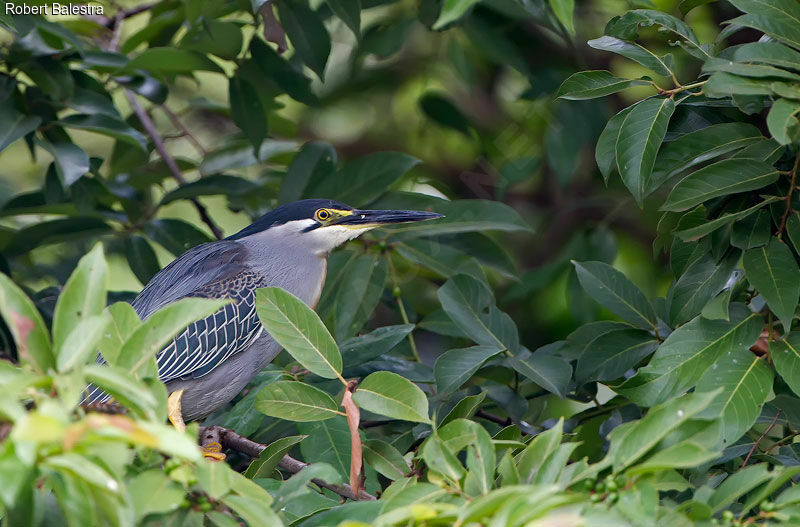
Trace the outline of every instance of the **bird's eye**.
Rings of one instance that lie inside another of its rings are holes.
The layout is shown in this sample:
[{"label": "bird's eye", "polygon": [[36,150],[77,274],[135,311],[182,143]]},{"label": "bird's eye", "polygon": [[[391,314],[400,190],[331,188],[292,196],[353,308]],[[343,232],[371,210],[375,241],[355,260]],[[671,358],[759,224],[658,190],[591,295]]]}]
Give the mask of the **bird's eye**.
[{"label": "bird's eye", "polygon": [[320,221],[326,221],[330,219],[331,215],[329,211],[325,209],[320,209],[315,212],[316,219]]}]

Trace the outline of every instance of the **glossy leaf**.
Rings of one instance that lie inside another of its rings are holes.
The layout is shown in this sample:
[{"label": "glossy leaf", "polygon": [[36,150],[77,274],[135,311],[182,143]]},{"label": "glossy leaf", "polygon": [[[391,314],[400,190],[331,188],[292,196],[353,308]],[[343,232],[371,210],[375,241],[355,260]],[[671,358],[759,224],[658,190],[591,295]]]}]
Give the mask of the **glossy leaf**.
[{"label": "glossy leaf", "polygon": [[622,329],[604,333],[591,341],[591,345],[579,358],[575,373],[576,382],[582,383],[592,380],[611,380],[623,375],[628,369],[633,367],[646,357],[655,351],[659,344],[658,340],[645,331],[637,329]]},{"label": "glossy leaf", "polygon": [[28,116],[18,112],[10,105],[4,104],[0,107],[0,130],[4,130],[0,136],[0,152],[19,139],[34,131],[41,123],[41,118],[38,116]]},{"label": "glossy leaf", "polygon": [[335,342],[316,313],[295,296],[281,288],[270,287],[261,289],[256,292],[256,307],[259,318],[269,334],[309,371],[326,378],[341,378],[342,359]]},{"label": "glossy leaf", "polygon": [[607,264],[600,262],[573,262],[580,284],[584,289],[594,300],[620,317],[642,328],[652,328],[656,323],[655,313],[650,303],[641,291],[626,277],[621,273]]},{"label": "glossy leaf", "polygon": [[776,181],[779,175],[777,170],[772,166],[760,161],[749,159],[726,159],[697,170],[676,184],[663,206],[661,210],[684,211],[709,199],[734,193],[750,191],[759,189]]},{"label": "glossy leaf", "polygon": [[739,259],[740,251],[733,250],[730,255],[717,264],[709,254],[690,264],[669,291],[667,299],[669,310],[670,321],[675,325],[683,324],[699,314],[708,301],[721,291],[729,280]]},{"label": "glossy leaf", "polygon": [[772,0],[768,2],[761,0],[730,0],[734,7],[748,14],[733,19],[732,23],[757,29],[776,39],[780,40],[797,48],[800,47],[800,30],[795,23],[800,17],[800,7],[791,0]]},{"label": "glossy leaf", "polygon": [[308,436],[299,435],[297,436],[290,436],[279,439],[270,444],[259,454],[258,458],[254,459],[248,467],[244,474],[247,478],[254,479],[260,477],[269,477],[287,452],[295,445],[299,443]]},{"label": "glossy leaf", "polygon": [[279,381],[268,384],[261,389],[256,399],[254,406],[258,411],[270,416],[292,421],[311,422],[331,418],[341,414],[337,409],[337,404],[330,395],[308,384],[295,381]]},{"label": "glossy leaf", "polygon": [[652,172],[655,164],[656,155],[665,135],[671,116],[675,109],[675,102],[671,99],[652,98],[644,101],[633,107],[622,122],[615,147],[616,164],[623,181],[640,206],[643,199],[651,185]]},{"label": "glossy leaf", "polygon": [[410,381],[394,373],[386,371],[371,373],[359,385],[352,398],[360,408],[391,418],[424,423],[429,423],[427,398],[422,390]]},{"label": "glossy leaf", "polygon": [[563,398],[566,394],[567,388],[572,372],[571,366],[562,358],[546,352],[545,346],[533,353],[523,349],[508,358],[509,365],[515,370],[542,388]]},{"label": "glossy leaf", "polygon": [[800,394],[800,333],[796,332],[791,332],[782,340],[773,341],[769,343],[770,357],[774,364],[776,371],[796,394]]},{"label": "glossy leaf", "polygon": [[331,42],[330,37],[318,14],[309,8],[303,0],[288,0],[277,4],[278,11],[282,25],[297,54],[310,69],[322,80],[331,49]]},{"label": "glossy leaf", "polygon": [[634,42],[630,42],[610,36],[604,36],[599,38],[588,41],[587,44],[594,49],[613,52],[635,61],[659,75],[666,76],[672,75],[672,56],[669,54],[663,56],[659,56],[646,48]]},{"label": "glossy leaf", "polygon": [[627,115],[631,111],[632,106],[622,110],[611,118],[608,122],[598,138],[595,150],[595,159],[604,179],[607,185],[611,173],[617,170],[616,157],[616,144],[621,126]]},{"label": "glossy leaf", "polygon": [[784,145],[789,144],[797,140],[800,124],[797,119],[797,115],[800,110],[800,102],[783,98],[779,98],[773,104],[767,116],[767,125],[771,135],[777,142]]},{"label": "glossy leaf", "polygon": [[583,100],[606,96],[623,90],[633,86],[649,84],[646,81],[625,79],[614,77],[610,72],[603,70],[596,70],[594,71],[586,71],[573,74],[562,83],[556,94],[557,97],[570,100]]},{"label": "glossy leaf", "polygon": [[370,466],[386,477],[392,480],[402,479],[410,470],[408,464],[398,450],[390,444],[384,441],[376,439],[371,439],[364,442],[363,446],[364,452],[364,461]]},{"label": "glossy leaf", "polygon": [[785,333],[790,331],[793,316],[800,297],[800,270],[788,246],[780,240],[773,238],[767,246],[752,249],[744,253],[742,263],[748,280],[764,298],[772,311],[776,315],[783,325]]},{"label": "glossy leaf", "polygon": [[468,380],[481,366],[485,361],[501,352],[500,348],[488,346],[475,346],[470,348],[449,350],[439,356],[434,366],[434,375],[439,393],[446,393],[456,390]]},{"label": "glossy leaf", "polygon": [[708,320],[698,317],[675,330],[656,351],[647,366],[640,369],[637,374],[613,389],[641,405],[650,407],[666,401],[682,393],[695,385],[710,368],[727,352],[733,349],[748,349],[756,340],[761,333],[763,321],[757,315],[743,313],[741,309],[732,310],[730,322],[718,320]]},{"label": "glossy leaf", "polygon": [[420,162],[417,158],[397,152],[378,152],[353,160],[346,164],[334,175],[323,180],[317,187],[317,193],[333,199],[338,199],[356,207],[367,204],[382,194],[389,187]]}]

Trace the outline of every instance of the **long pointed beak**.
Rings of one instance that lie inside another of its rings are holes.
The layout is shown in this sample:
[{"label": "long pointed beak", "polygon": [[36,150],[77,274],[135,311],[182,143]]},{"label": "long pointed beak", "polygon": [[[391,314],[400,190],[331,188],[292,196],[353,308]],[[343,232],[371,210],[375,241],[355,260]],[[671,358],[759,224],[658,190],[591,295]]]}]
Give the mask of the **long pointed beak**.
[{"label": "long pointed beak", "polygon": [[341,225],[356,226],[365,226],[412,222],[436,219],[444,216],[437,213],[423,211],[401,210],[354,210],[352,214],[344,217],[336,223]]}]

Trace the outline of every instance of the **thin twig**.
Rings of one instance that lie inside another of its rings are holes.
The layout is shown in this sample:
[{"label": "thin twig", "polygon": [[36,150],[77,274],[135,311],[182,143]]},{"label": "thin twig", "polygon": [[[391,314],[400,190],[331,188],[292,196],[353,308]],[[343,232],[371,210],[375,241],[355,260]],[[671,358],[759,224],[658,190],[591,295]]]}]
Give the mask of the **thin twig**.
[{"label": "thin twig", "polygon": [[204,157],[207,153],[207,151],[198,140],[171,109],[163,104],[159,106],[161,108],[171,121],[183,134]]},{"label": "thin twig", "polygon": [[785,228],[791,208],[791,200],[793,192],[796,186],[797,175],[800,164],[800,153],[798,153],[791,171],[791,178],[789,190],[787,195],[785,208],[777,234],[778,238],[780,239]]},{"label": "thin twig", "polygon": [[[134,112],[141,122],[143,127],[152,140],[156,149],[166,165],[174,179],[181,185],[185,185],[187,182],[180,170],[174,158],[170,155],[166,149],[163,139],[157,130],[154,123],[137,99],[133,92],[125,88],[124,92],[129,101]],[[197,199],[191,199],[200,216],[202,221],[207,225],[218,240],[223,238],[222,231],[213,221],[210,217],[205,207]]]},{"label": "thin twig", "polygon": [[[267,446],[244,437],[232,430],[217,426],[201,428],[200,437],[210,436],[219,439],[219,443],[225,448],[245,454],[251,457],[258,457]],[[374,496],[361,489],[355,494],[351,486],[346,484],[333,484],[314,477],[311,481],[318,486],[329,490],[345,498],[353,500],[376,500]],[[279,463],[279,467],[293,474],[298,473],[309,464],[293,458],[287,454]],[[216,429],[209,432],[209,428]]]},{"label": "thin twig", "polygon": [[746,457],[741,467],[744,468],[747,464],[749,460],[758,446],[761,440],[769,433],[776,423],[782,411],[779,409],[776,414],[769,426],[761,435],[751,448]]}]

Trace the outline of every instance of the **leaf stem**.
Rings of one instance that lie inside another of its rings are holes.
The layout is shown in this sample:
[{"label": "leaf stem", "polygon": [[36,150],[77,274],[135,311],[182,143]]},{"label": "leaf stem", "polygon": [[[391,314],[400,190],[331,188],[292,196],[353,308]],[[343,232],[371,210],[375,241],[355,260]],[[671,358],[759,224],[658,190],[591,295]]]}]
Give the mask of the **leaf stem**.
[{"label": "leaf stem", "polygon": [[[401,295],[394,295],[394,292],[400,290],[399,286],[397,283],[396,271],[389,255],[385,255],[390,271],[393,287],[393,293],[402,319],[404,324],[410,324],[402,299]],[[414,337],[412,332],[408,332],[408,340],[412,351],[413,357],[416,362],[422,362],[416,346]]]},{"label": "leaf stem", "polygon": [[747,464],[749,460],[758,446],[761,440],[769,433],[776,423],[778,419],[781,414],[781,410],[779,409],[776,414],[772,421],[768,427],[761,435],[751,448],[746,457],[740,469],[740,470],[744,468]]},{"label": "leaf stem", "polygon": [[791,199],[796,185],[798,169],[800,166],[800,153],[798,153],[795,159],[791,173],[791,179],[789,189],[785,199],[786,203],[784,212],[781,219],[781,222],[778,229],[777,234],[778,239],[782,239],[782,235],[786,225],[791,208]]}]

